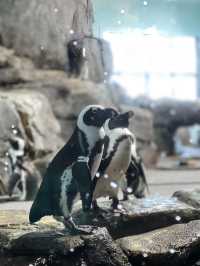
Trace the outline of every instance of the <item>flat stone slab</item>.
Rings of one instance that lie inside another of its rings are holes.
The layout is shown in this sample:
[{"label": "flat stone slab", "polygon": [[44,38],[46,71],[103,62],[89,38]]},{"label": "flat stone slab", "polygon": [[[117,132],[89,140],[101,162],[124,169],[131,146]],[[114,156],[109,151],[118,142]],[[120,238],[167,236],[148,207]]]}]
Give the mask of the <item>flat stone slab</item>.
[{"label": "flat stone slab", "polygon": [[200,219],[200,211],[181,202],[175,198],[169,197],[156,196],[154,197],[149,197],[145,199],[138,200],[134,199],[124,202],[120,202],[121,207],[127,210],[123,213],[115,212],[114,214],[110,207],[111,202],[105,201],[100,202],[99,206],[108,212],[100,212],[102,211],[96,213],[92,212],[86,214],[81,211],[78,211],[74,213],[77,223],[81,224],[85,224],[97,226],[102,227],[102,226],[107,228],[112,237],[116,239],[125,236],[139,234],[160,228],[179,223],[186,223],[190,221]]},{"label": "flat stone slab", "polygon": [[183,202],[195,208],[200,208],[200,190],[198,189],[194,190],[186,191],[182,190],[184,191],[178,191],[173,194],[173,197],[176,197],[178,200]]},{"label": "flat stone slab", "polygon": [[178,224],[168,227],[160,229],[147,233],[135,236],[131,236],[119,239],[116,241],[121,247],[127,255],[129,257],[129,261],[134,265],[143,265],[162,266],[169,265],[173,266],[186,265],[192,265],[192,261],[197,261],[200,257],[200,220],[196,220],[186,224]]},{"label": "flat stone slab", "polygon": [[81,235],[73,236],[62,230],[48,230],[48,227],[44,229],[41,225],[33,226],[19,226],[0,229],[0,266],[13,265],[26,266],[31,264],[36,265],[66,265],[73,266],[80,265],[91,266],[95,265],[120,266],[130,266],[128,259],[119,246],[113,241],[106,228],[98,228],[94,229],[93,233],[89,235]]}]

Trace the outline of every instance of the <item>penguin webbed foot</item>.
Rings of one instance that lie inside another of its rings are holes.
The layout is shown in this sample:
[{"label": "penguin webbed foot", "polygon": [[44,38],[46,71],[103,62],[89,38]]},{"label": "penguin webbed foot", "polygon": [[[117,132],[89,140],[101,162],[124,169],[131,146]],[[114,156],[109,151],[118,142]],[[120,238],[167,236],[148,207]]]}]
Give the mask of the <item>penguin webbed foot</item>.
[{"label": "penguin webbed foot", "polygon": [[122,214],[127,212],[127,211],[120,203],[118,198],[112,198],[112,202],[111,207],[113,211],[113,212],[117,213],[121,213]]},{"label": "penguin webbed foot", "polygon": [[64,219],[64,223],[67,233],[69,233],[73,235],[78,235],[82,234],[87,235],[95,233],[96,229],[96,227],[87,225],[81,225],[83,226],[77,225],[75,224],[71,216],[70,218]]}]

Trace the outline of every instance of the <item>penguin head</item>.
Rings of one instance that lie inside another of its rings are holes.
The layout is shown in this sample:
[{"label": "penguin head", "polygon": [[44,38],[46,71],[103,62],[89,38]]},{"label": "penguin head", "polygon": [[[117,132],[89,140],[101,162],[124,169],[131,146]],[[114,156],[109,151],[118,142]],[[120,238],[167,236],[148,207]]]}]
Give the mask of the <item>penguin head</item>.
[{"label": "penguin head", "polygon": [[117,115],[117,111],[113,108],[104,108],[103,106],[99,105],[89,105],[84,108],[79,115],[78,119],[77,124],[80,129],[82,129],[83,126],[101,128],[106,120],[112,117]]},{"label": "penguin head", "polygon": [[108,126],[110,130],[117,128],[128,128],[129,126],[129,120],[134,116],[134,112],[133,111],[130,111],[120,114],[114,116],[110,118],[108,122]]}]

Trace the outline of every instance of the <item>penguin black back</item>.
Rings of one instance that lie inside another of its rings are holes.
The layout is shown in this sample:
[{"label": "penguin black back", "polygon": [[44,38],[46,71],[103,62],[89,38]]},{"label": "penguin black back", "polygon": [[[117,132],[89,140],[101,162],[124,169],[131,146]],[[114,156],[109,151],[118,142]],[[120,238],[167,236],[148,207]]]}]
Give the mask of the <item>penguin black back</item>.
[{"label": "penguin black back", "polygon": [[[88,106],[83,109],[79,115],[77,122],[77,126],[74,131],[69,141],[57,154],[49,165],[46,172],[39,190],[34,201],[30,211],[29,218],[30,222],[33,223],[37,221],[44,216],[49,215],[59,216],[63,216],[62,210],[60,206],[60,198],[62,186],[61,182],[62,176],[69,173],[65,171],[67,168],[72,166],[77,160],[79,156],[87,157],[91,157],[91,153],[97,142],[101,136],[104,137],[104,131],[102,126],[106,119],[112,116],[111,110],[103,108],[102,106]],[[73,186],[73,194],[75,195],[78,191],[78,186]],[[76,168],[80,168],[79,166]]]}]

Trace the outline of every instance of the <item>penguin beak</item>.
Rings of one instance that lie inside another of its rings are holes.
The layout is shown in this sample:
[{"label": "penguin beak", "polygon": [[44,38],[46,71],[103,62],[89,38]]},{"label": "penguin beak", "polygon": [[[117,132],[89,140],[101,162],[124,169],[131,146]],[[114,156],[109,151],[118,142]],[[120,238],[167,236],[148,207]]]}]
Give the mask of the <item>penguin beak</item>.
[{"label": "penguin beak", "polygon": [[127,114],[129,119],[133,117],[134,116],[134,112],[132,111],[131,111],[127,112]]}]

